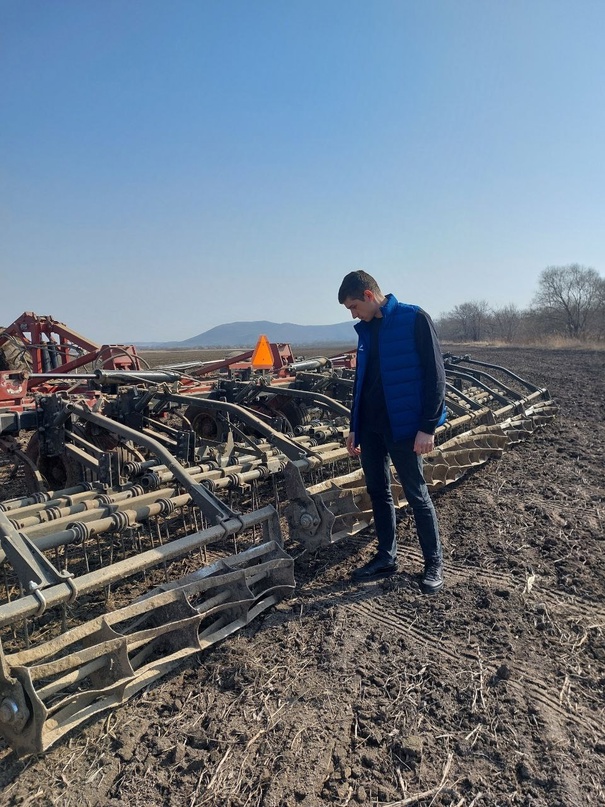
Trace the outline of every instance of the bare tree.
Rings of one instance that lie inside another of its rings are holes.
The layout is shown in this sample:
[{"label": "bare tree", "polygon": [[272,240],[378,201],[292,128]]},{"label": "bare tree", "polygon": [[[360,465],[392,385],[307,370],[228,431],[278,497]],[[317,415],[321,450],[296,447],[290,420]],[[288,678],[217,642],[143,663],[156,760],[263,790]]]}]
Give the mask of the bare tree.
[{"label": "bare tree", "polygon": [[598,326],[605,306],[605,281],[593,268],[583,267],[576,263],[565,266],[549,266],[540,274],[539,287],[534,299],[534,305],[553,330],[565,333],[570,338],[586,339],[591,325]]},{"label": "bare tree", "polygon": [[465,302],[455,307],[449,315],[456,325],[457,336],[465,341],[471,341],[475,342],[480,341],[487,335],[488,327],[490,323],[490,309],[488,303],[483,300],[477,301]]},{"label": "bare tree", "polygon": [[523,320],[524,314],[513,302],[499,309],[492,310],[492,317],[493,335],[508,343],[512,343],[517,337]]}]

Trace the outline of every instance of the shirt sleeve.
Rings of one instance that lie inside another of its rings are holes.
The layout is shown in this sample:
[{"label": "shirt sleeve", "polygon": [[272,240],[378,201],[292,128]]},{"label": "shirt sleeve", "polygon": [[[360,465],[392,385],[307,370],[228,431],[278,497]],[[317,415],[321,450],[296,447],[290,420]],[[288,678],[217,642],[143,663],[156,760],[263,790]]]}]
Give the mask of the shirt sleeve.
[{"label": "shirt sleeve", "polygon": [[354,418],[354,410],[358,380],[358,376],[357,365],[355,371],[353,387],[352,392],[351,406],[350,415],[350,428]]},{"label": "shirt sleeve", "polygon": [[415,324],[415,334],[416,346],[424,372],[424,392],[420,426],[420,430],[428,434],[434,433],[442,413],[445,399],[445,372],[442,354],[435,328],[431,319],[425,311],[418,309]]}]

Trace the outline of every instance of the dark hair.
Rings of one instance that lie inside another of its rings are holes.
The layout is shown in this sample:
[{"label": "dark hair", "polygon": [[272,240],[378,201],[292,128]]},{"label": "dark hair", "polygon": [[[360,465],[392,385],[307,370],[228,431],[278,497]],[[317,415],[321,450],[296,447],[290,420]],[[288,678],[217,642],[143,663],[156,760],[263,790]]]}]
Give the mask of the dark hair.
[{"label": "dark hair", "polygon": [[376,294],[381,295],[382,293],[378,284],[374,278],[366,272],[362,270],[356,270],[347,274],[344,278],[339,289],[338,296],[338,302],[342,304],[347,298],[364,300],[363,292],[369,290]]}]

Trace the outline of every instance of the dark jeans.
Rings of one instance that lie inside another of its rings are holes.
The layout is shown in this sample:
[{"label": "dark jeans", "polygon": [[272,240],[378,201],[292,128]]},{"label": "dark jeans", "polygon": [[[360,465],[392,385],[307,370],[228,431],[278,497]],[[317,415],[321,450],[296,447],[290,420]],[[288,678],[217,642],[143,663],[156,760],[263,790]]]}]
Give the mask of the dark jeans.
[{"label": "dark jeans", "polygon": [[435,509],[429,495],[422,471],[422,457],[413,452],[414,438],[395,442],[383,433],[367,431],[360,434],[361,462],[365,476],[367,490],[372,502],[375,526],[378,540],[378,556],[386,562],[395,562],[397,549],[395,509],[391,491],[390,460],[394,466],[408,502],[413,511],[420,546],[426,563],[433,561],[442,562],[442,552]]}]

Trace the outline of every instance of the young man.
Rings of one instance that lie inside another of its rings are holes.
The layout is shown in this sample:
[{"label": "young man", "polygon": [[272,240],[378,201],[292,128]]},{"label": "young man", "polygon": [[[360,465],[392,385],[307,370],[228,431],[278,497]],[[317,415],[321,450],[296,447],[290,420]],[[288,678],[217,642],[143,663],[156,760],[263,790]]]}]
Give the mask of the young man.
[{"label": "young man", "polygon": [[390,463],[394,465],[408,502],[413,511],[418,537],[424,560],[422,588],[425,593],[436,594],[443,586],[443,559],[435,509],[429,496],[422,469],[422,455],[434,450],[434,430],[445,421],[445,374],[442,356],[433,324],[429,316],[417,306],[401,303],[391,294],[384,295],[374,278],[360,269],[345,275],[339,290],[338,299],[359,322],[354,326],[358,334],[357,367],[354,389],[350,431],[346,444],[350,456],[360,456],[368,492],[372,502],[378,545],[375,557],[353,573],[353,580],[360,583],[397,572],[397,550],[395,509],[391,492]]}]

